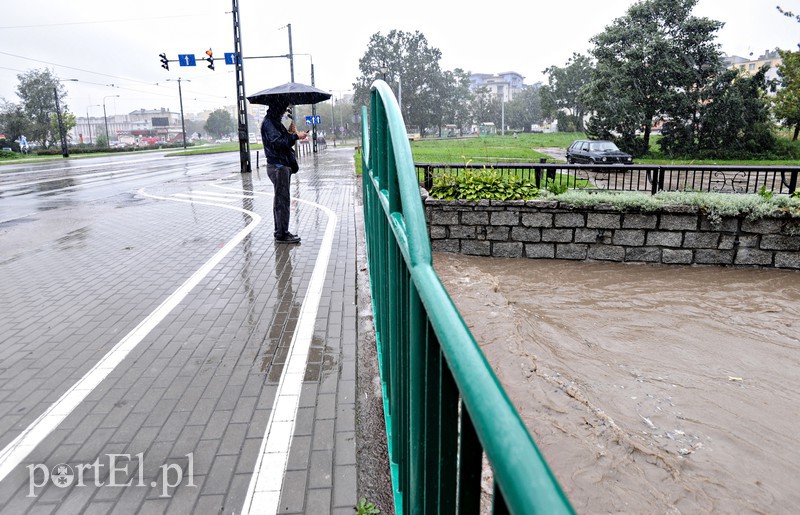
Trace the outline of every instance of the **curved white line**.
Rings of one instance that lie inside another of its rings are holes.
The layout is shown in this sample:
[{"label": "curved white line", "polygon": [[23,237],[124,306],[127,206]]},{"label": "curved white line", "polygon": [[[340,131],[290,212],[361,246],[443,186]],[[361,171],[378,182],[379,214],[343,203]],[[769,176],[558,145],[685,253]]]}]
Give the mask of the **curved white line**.
[{"label": "curved white line", "polygon": [[[334,239],[338,218],[332,210],[319,204],[292,196],[292,200],[320,209],[327,215],[328,219],[307,291],[301,307],[299,316],[282,373],[253,474],[247,492],[242,514],[262,514],[273,515],[278,512],[281,492],[293,436],[300,395],[317,314]],[[250,192],[256,194],[272,196],[268,193]],[[216,184],[212,184],[223,189],[230,189]]]},{"label": "curved white line", "polygon": [[0,452],[0,482],[84,400],[147,335],[184,299],[189,292],[261,222],[261,218],[258,214],[238,207],[155,196],[139,190],[139,194],[155,199],[200,204],[236,210],[248,214],[251,218],[251,222],[213,256],[119,342],[75,384]]}]

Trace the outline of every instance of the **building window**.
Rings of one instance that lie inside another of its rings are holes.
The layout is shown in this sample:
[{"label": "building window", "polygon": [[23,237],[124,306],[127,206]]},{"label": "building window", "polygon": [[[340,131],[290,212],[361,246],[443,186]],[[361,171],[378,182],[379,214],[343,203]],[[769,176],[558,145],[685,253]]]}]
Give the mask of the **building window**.
[{"label": "building window", "polygon": [[755,65],[756,64],[753,63],[749,64],[748,68],[749,70],[753,70],[755,69]]}]

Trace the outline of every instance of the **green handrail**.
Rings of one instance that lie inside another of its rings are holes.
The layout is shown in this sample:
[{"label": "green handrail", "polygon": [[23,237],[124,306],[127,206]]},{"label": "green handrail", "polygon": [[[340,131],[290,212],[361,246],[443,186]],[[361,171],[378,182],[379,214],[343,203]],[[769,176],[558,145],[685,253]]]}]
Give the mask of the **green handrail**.
[{"label": "green handrail", "polygon": [[493,509],[495,513],[536,514],[575,513],[435,272],[422,202],[405,126],[395,98],[387,84],[379,79],[371,86],[369,119],[365,106],[363,111],[362,148],[364,213],[370,280],[396,513],[479,513],[480,505],[482,455],[484,450],[494,473]]}]

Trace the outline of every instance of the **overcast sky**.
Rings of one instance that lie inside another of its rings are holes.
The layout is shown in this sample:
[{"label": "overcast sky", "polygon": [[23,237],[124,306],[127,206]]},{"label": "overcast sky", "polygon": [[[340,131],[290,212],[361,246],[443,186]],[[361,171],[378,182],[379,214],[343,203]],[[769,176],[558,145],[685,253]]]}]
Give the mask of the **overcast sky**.
[{"label": "overcast sky", "polygon": [[[0,97],[16,103],[17,74],[33,68],[52,68],[59,78],[80,80],[67,83],[69,109],[78,116],[101,116],[104,102],[109,115],[138,109],[179,108],[177,82],[166,81],[181,78],[186,114],[235,104],[236,90],[233,66],[225,66],[222,53],[233,51],[232,0],[175,0],[154,2],[19,0],[3,2],[0,30]],[[588,53],[589,39],[625,13],[634,0],[564,0],[537,5],[519,0],[475,4],[448,2],[409,0],[394,3],[361,0],[282,2],[259,0],[239,0],[243,54],[248,57],[289,54],[289,39],[286,25],[291,23],[296,82],[310,83],[310,66],[313,59],[317,87],[334,92],[337,97],[351,89],[371,35],[380,32],[385,35],[393,29],[424,34],[429,44],[442,52],[441,68],[486,73],[515,71],[524,76],[526,85],[546,80],[541,71],[552,65],[563,66],[573,52]],[[800,39],[800,24],[778,13],[776,3],[799,12],[798,0],[700,0],[694,14],[725,22],[717,37],[722,51],[730,55],[757,56],[776,47],[795,50]],[[245,85],[248,94],[289,81],[290,70],[288,58],[245,60]],[[204,60],[194,68],[171,63],[169,72],[160,67],[158,54],[164,51],[171,60],[182,54],[201,56],[211,47],[217,60],[215,72],[208,69]]]}]

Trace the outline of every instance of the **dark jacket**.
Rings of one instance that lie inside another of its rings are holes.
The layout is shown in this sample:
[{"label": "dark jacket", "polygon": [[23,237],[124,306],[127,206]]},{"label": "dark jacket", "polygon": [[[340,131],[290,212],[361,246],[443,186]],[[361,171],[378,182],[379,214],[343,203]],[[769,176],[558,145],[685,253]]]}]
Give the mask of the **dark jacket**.
[{"label": "dark jacket", "polygon": [[268,164],[278,164],[289,167],[296,166],[296,161],[293,147],[298,138],[297,134],[290,134],[281,122],[280,118],[275,119],[268,116],[264,118],[261,127],[261,133],[263,146],[266,159]]}]

